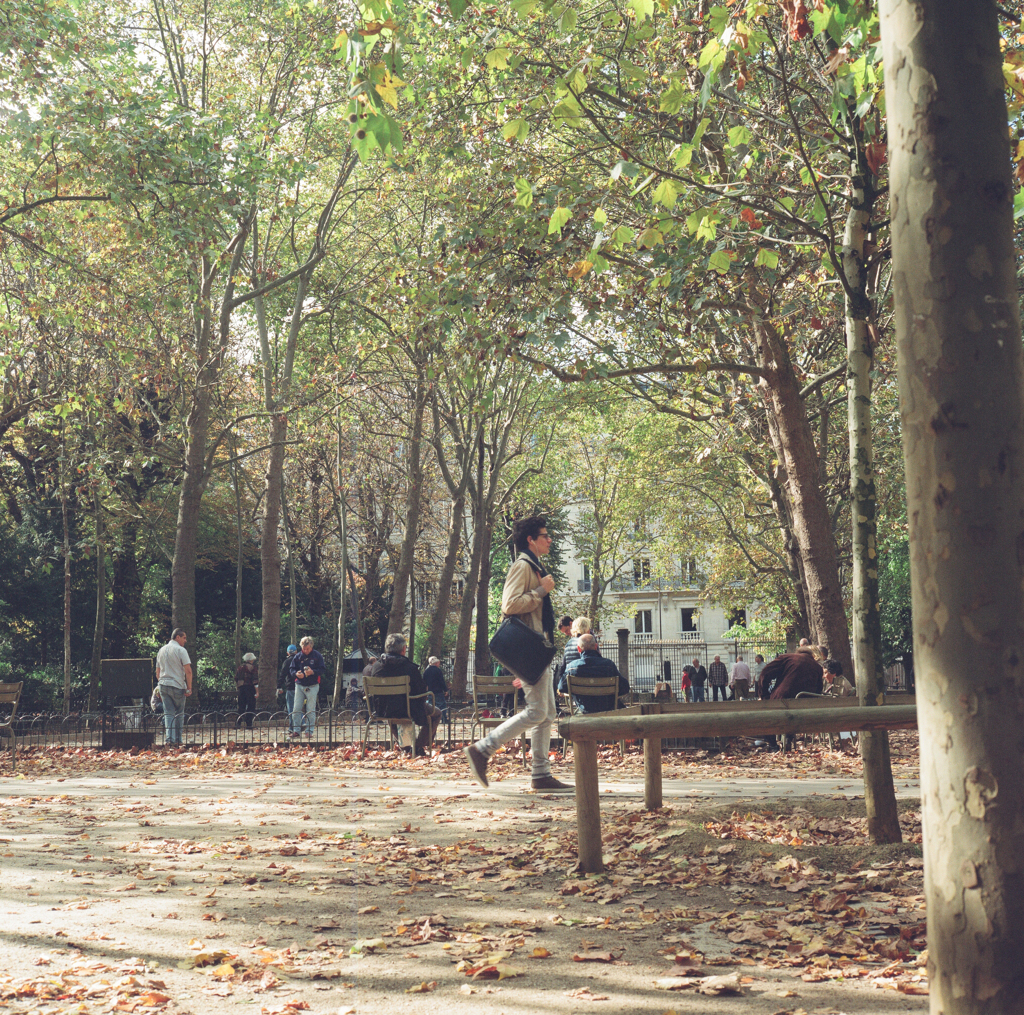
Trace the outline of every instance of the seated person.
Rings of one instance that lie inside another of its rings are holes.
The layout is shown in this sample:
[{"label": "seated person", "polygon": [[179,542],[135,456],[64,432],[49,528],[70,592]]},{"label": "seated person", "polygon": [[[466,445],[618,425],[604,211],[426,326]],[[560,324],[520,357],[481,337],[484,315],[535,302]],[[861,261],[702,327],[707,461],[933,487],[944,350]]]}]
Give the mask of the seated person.
[{"label": "seated person", "polygon": [[[597,641],[593,634],[588,632],[580,635],[578,639],[580,658],[567,664],[566,673],[559,684],[559,691],[565,694],[569,693],[569,681],[574,677],[602,677],[614,674],[618,679],[618,696],[629,693],[630,689],[628,683],[611,660],[603,657],[598,650]],[[573,699],[580,713],[589,714],[613,710],[616,706],[616,695],[592,695],[574,694]]]},{"label": "seated person", "polygon": [[362,706],[363,700],[363,693],[358,684],[357,678],[351,678],[345,701],[345,708],[354,712],[359,711]]},{"label": "seated person", "polygon": [[852,696],[856,694],[855,687],[844,677],[841,663],[836,659],[828,658],[825,663],[824,674],[824,686],[823,693],[838,696]]},{"label": "seated person", "polygon": [[[411,718],[419,728],[413,752],[415,756],[425,756],[431,748],[441,716],[441,709],[431,705],[427,698],[410,698],[408,716],[405,712],[405,701],[399,696],[371,696],[370,704],[375,715],[382,717]],[[428,690],[418,667],[406,657],[407,644],[403,634],[389,634],[385,643],[385,652],[371,669],[370,677],[409,675],[410,696],[424,694]],[[392,735],[397,737],[397,727],[392,725]]]}]

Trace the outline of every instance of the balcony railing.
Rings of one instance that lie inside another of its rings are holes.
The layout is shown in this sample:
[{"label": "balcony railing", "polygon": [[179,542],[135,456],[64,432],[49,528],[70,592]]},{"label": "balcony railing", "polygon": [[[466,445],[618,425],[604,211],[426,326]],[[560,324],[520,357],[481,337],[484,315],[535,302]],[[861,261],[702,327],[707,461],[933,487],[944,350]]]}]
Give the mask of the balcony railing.
[{"label": "balcony railing", "polygon": [[[674,576],[674,577],[639,580],[632,577],[622,577],[614,579],[609,585],[607,591],[614,593],[626,592],[669,591],[698,590],[702,588],[704,583],[703,578],[699,576],[694,577]],[[592,579],[578,579],[577,584],[577,593],[590,593],[592,586]]]}]

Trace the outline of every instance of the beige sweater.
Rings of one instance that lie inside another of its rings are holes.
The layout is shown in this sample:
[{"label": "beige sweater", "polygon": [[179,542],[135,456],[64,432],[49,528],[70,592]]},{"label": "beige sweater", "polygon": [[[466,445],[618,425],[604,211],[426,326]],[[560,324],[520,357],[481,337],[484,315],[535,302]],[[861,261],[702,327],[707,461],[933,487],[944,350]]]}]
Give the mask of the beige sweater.
[{"label": "beige sweater", "polygon": [[527,557],[520,555],[515,561],[509,571],[504,584],[501,607],[503,616],[517,615],[524,622],[537,632],[543,634],[543,626],[542,622],[544,593],[540,584],[540,580]]}]

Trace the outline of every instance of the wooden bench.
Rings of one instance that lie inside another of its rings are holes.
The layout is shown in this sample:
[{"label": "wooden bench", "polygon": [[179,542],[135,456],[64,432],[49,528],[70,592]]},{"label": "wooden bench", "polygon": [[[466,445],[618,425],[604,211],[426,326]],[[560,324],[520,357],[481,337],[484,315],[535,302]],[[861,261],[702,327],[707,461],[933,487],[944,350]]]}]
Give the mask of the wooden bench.
[{"label": "wooden bench", "polygon": [[917,714],[914,702],[862,707],[854,699],[814,698],[769,701],[744,701],[720,703],[652,703],[641,706],[643,714],[608,713],[564,718],[558,725],[559,735],[573,742],[573,750],[577,812],[579,869],[587,874],[603,871],[597,755],[597,741],[644,740],[644,793],[647,810],[662,806],[661,740],[679,736],[687,738],[827,733],[917,728]]}]

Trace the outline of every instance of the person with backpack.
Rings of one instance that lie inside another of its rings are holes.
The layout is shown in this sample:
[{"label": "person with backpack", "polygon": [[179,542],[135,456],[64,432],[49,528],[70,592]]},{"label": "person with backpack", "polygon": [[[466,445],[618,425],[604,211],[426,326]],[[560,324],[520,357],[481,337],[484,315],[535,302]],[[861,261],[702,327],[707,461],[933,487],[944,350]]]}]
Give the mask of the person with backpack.
[{"label": "person with backpack", "polygon": [[298,728],[291,719],[294,707],[295,683],[291,673],[291,662],[293,657],[299,650],[297,645],[290,643],[287,647],[287,654],[279,670],[277,694],[279,698],[284,697],[285,709],[289,719],[289,733],[298,733]]}]

